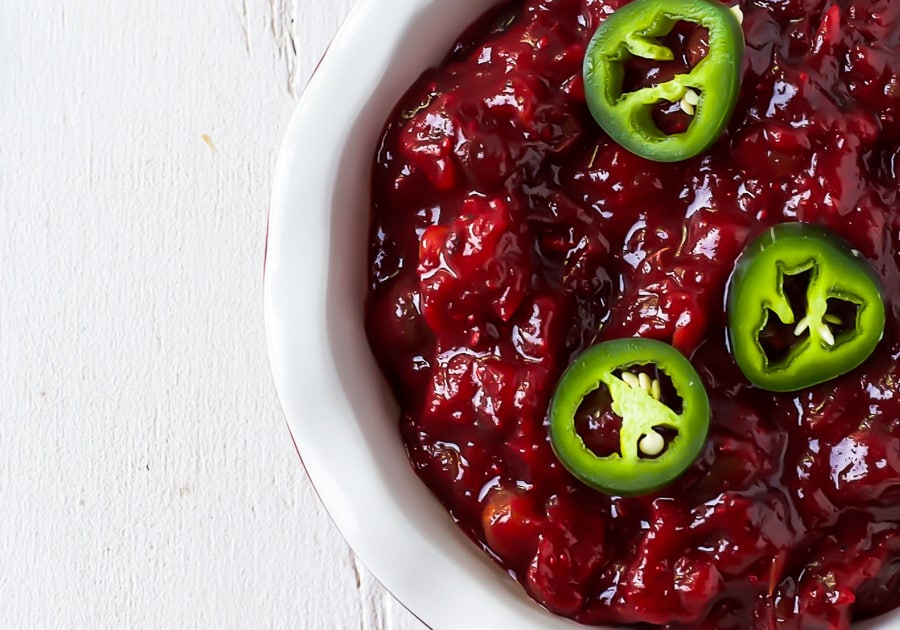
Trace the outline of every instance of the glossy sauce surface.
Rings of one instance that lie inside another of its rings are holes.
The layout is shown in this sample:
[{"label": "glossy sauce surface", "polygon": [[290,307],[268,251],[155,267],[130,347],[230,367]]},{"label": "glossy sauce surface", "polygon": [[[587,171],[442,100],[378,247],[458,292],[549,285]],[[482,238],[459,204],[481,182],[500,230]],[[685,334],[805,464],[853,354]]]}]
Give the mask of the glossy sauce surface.
[{"label": "glossy sauce surface", "polygon": [[[526,0],[496,8],[463,35],[442,66],[426,72],[402,99],[387,127],[374,164],[370,282],[365,324],[373,350],[401,406],[400,431],[415,470],[465,531],[549,610],[587,624],[657,624],[675,628],[839,628],[900,605],[900,250],[897,162],[900,151],[900,3],[889,0],[741,0],[746,47],[741,98],[726,134],[706,155],[677,164],[648,163],[613,144],[592,119],[585,104],[581,68],[585,48],[596,27],[625,0]],[[768,226],[789,221],[818,222],[844,237],[868,259],[885,287],[888,321],[883,341],[867,363],[834,381],[793,394],[775,394],[750,387],[726,348],[724,297],[729,274],[744,245]],[[579,484],[557,461],[547,440],[546,413],[556,382],[574,354],[597,341],[635,335],[669,342],[690,357],[707,387],[713,410],[711,433],[702,455],[681,479],[652,495],[634,498],[609,497]],[[702,32],[672,37],[684,49],[670,68],[631,68],[637,86],[684,69],[705,53]],[[673,110],[657,115],[666,130],[683,129],[685,113]]]}]

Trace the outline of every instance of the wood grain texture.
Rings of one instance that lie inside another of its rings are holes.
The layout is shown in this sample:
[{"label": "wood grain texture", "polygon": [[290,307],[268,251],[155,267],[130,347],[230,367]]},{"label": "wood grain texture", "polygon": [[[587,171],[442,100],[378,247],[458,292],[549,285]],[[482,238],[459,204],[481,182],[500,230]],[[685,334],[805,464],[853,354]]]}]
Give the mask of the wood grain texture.
[{"label": "wood grain texture", "polygon": [[353,0],[35,0],[5,3],[0,28],[0,53],[5,75],[0,85],[0,367],[0,626],[7,628],[272,628],[413,630],[424,627],[390,598],[360,566],[323,511],[293,451],[269,375],[261,311],[262,262],[270,177],[280,139],[301,89]]}]

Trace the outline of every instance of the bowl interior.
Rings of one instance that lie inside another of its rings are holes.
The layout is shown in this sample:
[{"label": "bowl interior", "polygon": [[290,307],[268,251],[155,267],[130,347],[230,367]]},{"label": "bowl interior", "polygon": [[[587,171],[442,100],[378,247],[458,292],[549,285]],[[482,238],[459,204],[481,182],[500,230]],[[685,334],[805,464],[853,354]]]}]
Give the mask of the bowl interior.
[{"label": "bowl interior", "polygon": [[401,95],[428,66],[439,62],[459,33],[490,6],[483,0],[361,0],[339,33],[303,95],[288,130],[275,171],[268,238],[265,283],[266,327],[272,371],[289,427],[308,472],[326,508],[355,551],[376,577],[416,615],[438,630],[570,629],[582,626],[552,615],[535,604],[452,523],[445,511],[412,472],[397,430],[397,409],[372,358],[361,324],[366,282],[370,171],[375,148],[385,121]]}]

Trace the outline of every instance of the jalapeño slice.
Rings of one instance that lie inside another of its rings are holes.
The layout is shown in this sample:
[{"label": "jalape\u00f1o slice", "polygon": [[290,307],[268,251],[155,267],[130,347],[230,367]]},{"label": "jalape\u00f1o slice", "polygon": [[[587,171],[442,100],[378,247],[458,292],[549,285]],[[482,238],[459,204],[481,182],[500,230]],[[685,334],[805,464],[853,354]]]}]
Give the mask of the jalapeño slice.
[{"label": "jalape\u00f1o slice", "polygon": [[[606,493],[625,496],[649,493],[670,483],[682,474],[696,459],[706,441],[711,413],[708,396],[699,376],[689,361],[675,348],[659,341],[644,339],[620,339],[595,345],[578,356],[561,377],[550,406],[549,417],[551,444],[560,462],[577,478],[592,488]],[[599,455],[587,445],[576,424],[576,417],[585,398],[600,388],[606,388],[612,412],[621,419],[617,452]],[[667,393],[659,382],[665,378]]]},{"label": "jalape\u00f1o slice", "polygon": [[886,314],[881,283],[866,260],[837,236],[818,226],[802,223],[784,223],[771,228],[747,247],[738,261],[729,283],[727,299],[729,339],[733,356],[748,380],[760,388],[780,392],[795,391],[828,381],[854,369],[868,358],[882,338]]},{"label": "jalape\u00f1o slice", "polygon": [[[740,89],[744,40],[741,25],[733,11],[715,0],[637,0],[617,10],[601,24],[588,46],[583,67],[586,100],[593,117],[614,141],[639,156],[659,162],[676,162],[695,156],[709,148],[720,136],[732,115]],[[673,59],[673,51],[660,44],[658,38],[668,35],[679,21],[691,22],[707,29],[709,34],[709,53],[685,74],[679,74],[670,80],[631,92],[623,92],[626,62],[631,56],[666,62]],[[683,108],[694,115],[685,132],[668,135],[660,130],[653,120],[653,108],[663,101],[684,102]]]}]

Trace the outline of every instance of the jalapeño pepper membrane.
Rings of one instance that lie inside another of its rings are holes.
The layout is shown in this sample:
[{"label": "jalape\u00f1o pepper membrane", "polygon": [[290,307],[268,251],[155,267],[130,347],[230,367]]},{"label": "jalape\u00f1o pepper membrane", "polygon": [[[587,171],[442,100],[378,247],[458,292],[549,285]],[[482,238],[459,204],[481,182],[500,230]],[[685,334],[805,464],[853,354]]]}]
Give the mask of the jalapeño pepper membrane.
[{"label": "jalape\u00f1o pepper membrane", "polygon": [[786,223],[771,228],[745,249],[730,280],[727,299],[730,340],[733,356],[744,374],[754,385],[769,390],[783,392],[794,391],[828,381],[854,369],[869,357],[882,337],[885,323],[885,309],[881,284],[869,265],[858,252],[823,228],[803,223]]},{"label": "jalape\u00f1o pepper membrane", "polygon": [[[638,0],[619,9],[603,22],[589,44],[584,63],[585,96],[592,115],[613,140],[635,154],[654,161],[673,162],[688,159],[706,150],[718,139],[731,117],[740,89],[744,41],[741,26],[735,14],[724,5],[711,0]],[[708,53],[686,73],[677,75],[670,80],[629,92],[624,92],[625,66],[628,58],[635,57],[659,61],[673,60],[672,50],[660,44],[658,39],[670,33],[679,21],[691,22],[707,29],[709,34]],[[682,109],[694,117],[685,132],[668,135],[659,129],[653,119],[653,108],[665,101],[682,104]]]},{"label": "jalape\u00f1o pepper membrane", "polygon": [[[673,347],[659,341],[644,339],[621,339],[595,345],[577,357],[562,376],[550,405],[550,433],[553,449],[560,461],[573,475],[592,488],[609,494],[632,495],[648,493],[667,485],[683,473],[699,455],[707,436],[711,413],[707,394],[698,374],[687,359]],[[616,447],[601,454],[592,449],[578,430],[576,419],[583,401],[600,388],[606,388],[611,411],[621,422]]]}]

